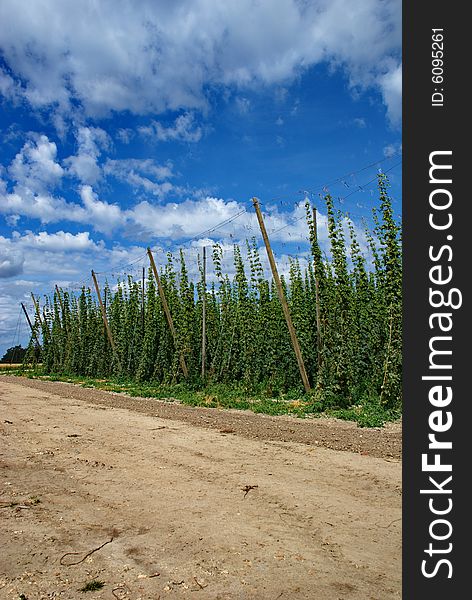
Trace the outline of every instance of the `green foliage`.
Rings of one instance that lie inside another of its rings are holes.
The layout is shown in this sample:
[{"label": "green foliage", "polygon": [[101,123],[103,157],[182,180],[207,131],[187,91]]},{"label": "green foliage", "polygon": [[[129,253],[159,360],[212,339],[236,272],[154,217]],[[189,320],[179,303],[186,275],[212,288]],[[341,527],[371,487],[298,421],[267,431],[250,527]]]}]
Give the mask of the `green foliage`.
[{"label": "green foliage", "polygon": [[[45,373],[96,378],[123,378],[139,385],[172,386],[183,383],[182,356],[190,373],[185,384],[200,393],[209,386],[242,386],[248,398],[255,391],[277,398],[288,393],[303,395],[300,376],[275,284],[265,276],[256,239],[246,243],[247,261],[238,246],[234,245],[234,274],[232,278],[223,272],[223,248],[217,243],[211,248],[215,280],[204,286],[202,264],[199,263],[201,278],[195,285],[190,279],[182,251],[177,261],[170,253],[159,275],[175,330],[170,329],[153,273],[150,269],[144,286],[130,277],[118,283],[113,293],[106,283],[104,292],[105,308],[116,349],[111,348],[98,302],[89,289],[83,289],[79,295],[70,295],[60,290],[45,300],[42,316],[37,311],[34,329],[42,341],[42,360]],[[375,214],[375,230],[365,232],[368,249],[374,260],[369,264],[349,218],[335,210],[332,196],[326,195],[327,230],[330,247],[329,258],[323,258],[315,224],[316,215],[307,203],[306,211],[311,257],[303,270],[298,259],[291,260],[288,276],[281,278],[307,370],[314,392],[307,401],[313,411],[329,409],[353,416],[367,424],[379,422],[375,414],[397,413],[401,408],[401,310],[402,258],[400,225],[395,221],[386,176],[378,175],[380,205]],[[206,307],[206,382],[201,379],[203,299]],[[38,361],[36,344],[33,339],[27,351],[27,361]],[[236,404],[246,406],[248,399],[241,398]]]},{"label": "green foliage", "polygon": [[20,345],[16,345],[8,349],[0,360],[0,363],[21,363],[24,358],[27,350]]},{"label": "green foliage", "polygon": [[84,585],[83,587],[78,590],[82,592],[97,591],[103,588],[105,584],[104,582],[97,580],[92,580]]}]

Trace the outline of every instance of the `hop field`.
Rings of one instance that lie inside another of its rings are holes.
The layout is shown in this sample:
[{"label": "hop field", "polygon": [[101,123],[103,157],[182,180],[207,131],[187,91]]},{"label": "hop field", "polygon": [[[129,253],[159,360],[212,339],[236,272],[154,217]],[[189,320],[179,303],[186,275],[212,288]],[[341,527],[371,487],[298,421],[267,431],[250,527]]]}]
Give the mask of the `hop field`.
[{"label": "hop field", "polygon": [[[305,268],[296,257],[291,260],[288,276],[281,280],[312,389],[308,396],[303,390],[290,337],[274,281],[266,276],[256,239],[248,240],[244,250],[234,245],[234,276],[223,273],[222,247],[215,242],[211,254],[216,279],[207,286],[201,262],[199,281],[191,282],[183,252],[177,258],[169,253],[158,278],[173,322],[172,330],[151,268],[144,286],[129,277],[112,288],[107,282],[102,294],[107,305],[103,307],[109,326],[108,336],[97,297],[86,287],[77,295],[58,289],[53,296],[44,298],[42,315],[38,305],[34,330],[42,346],[43,373],[94,378],[120,378],[140,384],[149,383],[171,385],[181,382],[196,392],[212,385],[238,386],[248,392],[299,399],[313,410],[335,408],[355,416],[361,406],[397,412],[401,410],[401,307],[402,265],[401,228],[393,213],[386,176],[378,175],[379,202],[373,230],[364,230],[372,261],[371,265],[363,253],[352,222],[335,208],[330,194],[325,196],[330,247],[330,258],[322,255],[311,206],[305,205],[311,253]],[[34,335],[25,358],[28,364],[39,359]],[[201,376],[203,354],[206,368]]]}]

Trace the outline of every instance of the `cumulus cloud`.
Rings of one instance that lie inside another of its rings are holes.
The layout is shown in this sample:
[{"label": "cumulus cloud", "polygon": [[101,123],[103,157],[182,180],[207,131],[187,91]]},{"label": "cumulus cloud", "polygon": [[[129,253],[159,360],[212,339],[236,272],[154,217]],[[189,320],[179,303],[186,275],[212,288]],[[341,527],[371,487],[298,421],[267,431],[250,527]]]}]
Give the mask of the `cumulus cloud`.
[{"label": "cumulus cloud", "polygon": [[42,223],[53,223],[63,220],[75,222],[87,222],[86,214],[83,208],[79,204],[68,202],[61,197],[56,197],[46,193],[35,194],[28,189],[18,187],[11,193],[6,193],[0,194],[0,212],[6,215],[11,214],[37,219]]},{"label": "cumulus cloud", "polygon": [[104,172],[108,175],[112,175],[121,180],[126,181],[129,175],[135,173],[145,174],[152,177],[157,180],[163,180],[173,177],[172,164],[169,160],[165,165],[159,165],[152,159],[108,159],[104,166]]},{"label": "cumulus cloud", "polygon": [[64,162],[68,169],[68,174],[77,178],[84,184],[94,184],[101,178],[101,168],[97,161],[102,151],[107,149],[111,146],[111,141],[108,135],[103,129],[95,127],[79,127],[76,133],[78,148],[77,155],[71,156],[65,159]]},{"label": "cumulus cloud", "polygon": [[388,110],[388,115],[391,122],[394,126],[398,126],[401,122],[402,106],[402,67],[401,64],[394,66],[379,78],[379,82],[384,100]]},{"label": "cumulus cloud", "polygon": [[20,86],[10,75],[0,68],[0,95],[4,97],[10,101],[16,103],[21,96]]},{"label": "cumulus cloud", "polygon": [[1,243],[6,240],[0,235],[0,278],[5,278],[17,276],[23,272],[24,261],[24,257],[23,253],[7,248]]},{"label": "cumulus cloud", "polygon": [[[2,277],[8,277],[24,273],[28,277],[36,276],[37,286],[41,285],[41,281],[71,281],[71,277],[81,279],[89,273],[92,266],[96,265],[99,270],[105,270],[108,266],[131,260],[137,256],[137,247],[133,246],[124,248],[117,243],[111,248],[107,248],[103,240],[96,241],[92,239],[89,231],[74,233],[61,230],[57,232],[51,233],[44,231],[37,233],[30,231],[12,233],[11,238],[0,236],[0,260]],[[10,274],[11,265],[18,271]],[[11,285],[18,285],[21,281],[17,279]],[[143,248],[139,248],[139,252],[143,255]]]},{"label": "cumulus cloud", "polygon": [[[180,203],[168,203],[164,205],[155,205],[143,200],[127,212],[128,223],[137,239],[170,239],[176,243],[191,238],[200,238],[202,234],[220,240],[227,240],[230,244],[261,234],[254,211],[246,211],[243,204],[234,200],[226,200],[208,196],[199,200],[188,199]],[[279,212],[277,207],[267,207],[265,214],[265,223],[272,240],[288,243],[306,241],[307,237],[306,223],[304,219],[305,211],[303,204],[299,203],[289,212]],[[324,229],[324,216],[319,215],[321,233]],[[229,222],[221,227],[225,220]],[[240,216],[232,220],[240,212]],[[217,225],[218,229],[212,231]]]},{"label": "cumulus cloud", "polygon": [[141,232],[141,236],[152,237],[162,237],[174,239],[181,239],[194,236],[207,229],[233,216],[241,210],[241,206],[235,201],[226,202],[217,198],[207,198],[200,200],[186,200],[180,203],[170,203],[158,206],[145,201],[139,203],[128,212],[129,218],[137,230]]},{"label": "cumulus cloud", "polygon": [[162,199],[173,190],[174,193],[180,190],[167,180],[173,177],[172,164],[169,160],[165,165],[160,165],[151,159],[118,159],[116,160],[108,159],[103,167],[104,173],[130,185],[136,190],[140,189]]},{"label": "cumulus cloud", "polygon": [[62,230],[54,233],[50,233],[43,231],[36,234],[28,230],[22,235],[17,232],[13,233],[12,239],[17,245],[23,248],[34,248],[46,251],[59,251],[63,252],[68,251],[79,251],[84,252],[90,250],[97,250],[104,247],[103,242],[99,243],[95,243],[90,237],[90,233],[87,231],[74,234]]},{"label": "cumulus cloud", "polygon": [[82,200],[86,214],[86,222],[92,225],[98,231],[109,234],[115,229],[124,223],[125,218],[121,209],[118,205],[108,203],[99,199],[97,195],[89,185],[85,185],[80,188],[80,196]]},{"label": "cumulus cloud", "polygon": [[125,214],[118,205],[108,203],[99,199],[97,195],[89,185],[85,185],[80,188],[79,194],[83,204],[68,201],[63,198],[49,194],[35,194],[27,189],[17,189],[12,193],[0,193],[0,214],[22,216],[39,220],[42,224],[55,223],[63,221],[86,224],[92,227],[97,231],[109,234],[115,229],[125,223]]},{"label": "cumulus cloud", "polygon": [[144,126],[137,128],[140,134],[153,140],[165,142],[166,141],[177,141],[191,143],[198,142],[202,136],[202,128],[196,125],[194,114],[187,112],[177,117],[173,125],[166,127],[159,122],[154,120],[148,126]]},{"label": "cumulus cloud", "polygon": [[50,187],[54,187],[64,175],[64,171],[60,164],[56,162],[57,148],[56,144],[50,141],[46,135],[40,135],[25,143],[21,151],[17,153],[8,170],[10,178],[16,182],[18,186],[33,193],[41,193]]},{"label": "cumulus cloud", "polygon": [[[19,215],[38,220],[42,223],[70,222],[83,224],[108,235],[116,230],[124,232],[126,236],[148,242],[157,238],[163,238],[178,243],[213,228],[244,210],[244,205],[236,201],[202,195],[197,195],[177,203],[171,202],[155,204],[147,200],[139,202],[127,209],[100,199],[98,193],[89,185],[82,185],[78,191],[81,202],[72,202],[60,197],[22,192],[0,193],[0,213],[7,215]],[[157,179],[172,175],[171,165],[158,165],[151,160],[130,159],[107,163],[107,172],[128,180],[133,184],[145,186],[146,177],[137,174],[134,170],[153,175]],[[306,239],[306,228],[302,219],[303,209],[297,205],[292,212],[279,212],[274,208],[266,217],[266,224],[270,231],[283,227],[283,231],[276,233],[274,240],[293,241]],[[250,211],[225,227],[217,229],[218,238],[233,236],[234,241],[248,237],[258,232],[255,214]],[[148,180],[150,186],[162,186],[162,196],[166,193],[165,185],[172,186],[171,182],[156,183]]]},{"label": "cumulus cloud", "polygon": [[103,116],[115,111],[130,111],[136,114],[159,114],[166,110],[201,110],[208,105],[208,86],[228,86],[242,89],[262,84],[284,86],[310,66],[323,61],[345,70],[353,86],[375,86],[381,90],[391,118],[396,120],[398,111],[399,54],[401,42],[401,4],[399,0],[295,0],[220,2],[212,0],[177,0],[157,3],[152,0],[145,0],[137,4],[122,0],[67,2],[56,0],[28,4],[28,10],[19,10],[17,0],[4,0],[0,5],[0,49],[9,71],[0,71],[0,90],[5,96],[20,95],[35,108],[51,107],[64,114],[71,112],[73,106],[80,106],[86,116]]}]

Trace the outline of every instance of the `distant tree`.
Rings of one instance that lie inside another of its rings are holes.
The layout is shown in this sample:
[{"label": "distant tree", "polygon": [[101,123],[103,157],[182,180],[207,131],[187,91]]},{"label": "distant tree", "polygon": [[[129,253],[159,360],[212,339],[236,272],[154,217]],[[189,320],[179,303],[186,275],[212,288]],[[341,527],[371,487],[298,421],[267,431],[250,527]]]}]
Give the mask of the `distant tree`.
[{"label": "distant tree", "polygon": [[22,363],[27,350],[20,345],[16,345],[8,349],[4,355],[0,360],[0,363]]}]

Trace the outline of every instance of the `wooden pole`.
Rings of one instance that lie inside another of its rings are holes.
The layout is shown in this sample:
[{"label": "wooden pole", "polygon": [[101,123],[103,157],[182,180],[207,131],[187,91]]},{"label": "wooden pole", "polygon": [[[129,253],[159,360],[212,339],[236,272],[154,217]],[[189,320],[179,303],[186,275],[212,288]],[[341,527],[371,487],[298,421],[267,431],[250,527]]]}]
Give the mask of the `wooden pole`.
[{"label": "wooden pole", "polygon": [[142,276],[142,311],[141,309],[142,315],[142,324],[143,334],[144,336],[145,328],[145,268],[143,265]]},{"label": "wooden pole", "polygon": [[35,331],[25,306],[22,302],[21,305],[27,321],[31,331],[35,339],[38,346],[40,346],[40,344],[36,331]]},{"label": "wooden pole", "polygon": [[306,371],[298,340],[291,317],[289,309],[278,273],[277,268],[270,244],[260,208],[258,199],[253,197],[252,201],[255,209],[268,257],[273,277],[275,282],[285,318],[289,331],[293,348],[295,353],[300,373],[305,390],[308,394],[311,390],[311,388]]},{"label": "wooden pole", "polygon": [[100,291],[96,277],[95,272],[92,270],[91,272],[93,280],[99,303],[103,320],[109,341],[111,346],[117,363],[120,371],[121,371],[121,363],[119,359],[115,343],[112,334],[108,321],[105,308],[102,301]]},{"label": "wooden pole", "polygon": [[201,374],[203,380],[205,378],[206,356],[206,248],[207,247],[203,246],[202,269],[202,282],[203,286],[202,301],[202,355]]},{"label": "wooden pole", "polygon": [[[178,348],[178,340],[177,335],[165,294],[155,263],[150,247],[147,251],[158,288],[159,294],[164,311],[174,342],[175,347]],[[185,378],[188,378],[188,371],[184,355],[181,351],[179,359],[181,367]]]},{"label": "wooden pole", "polygon": [[[318,366],[320,368],[322,360],[321,349],[322,348],[321,341],[321,325],[320,314],[319,291],[319,282],[317,270],[316,257],[314,263],[315,287],[316,318],[317,328],[317,344]],[[313,207],[313,216],[314,238],[315,243],[317,243],[317,211],[316,207]]]}]

